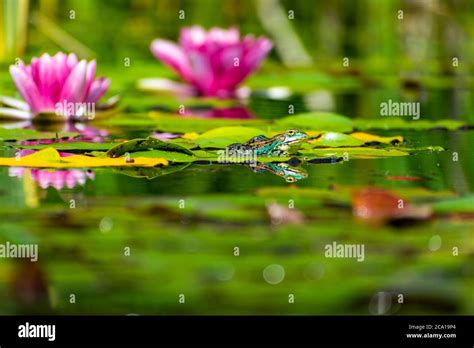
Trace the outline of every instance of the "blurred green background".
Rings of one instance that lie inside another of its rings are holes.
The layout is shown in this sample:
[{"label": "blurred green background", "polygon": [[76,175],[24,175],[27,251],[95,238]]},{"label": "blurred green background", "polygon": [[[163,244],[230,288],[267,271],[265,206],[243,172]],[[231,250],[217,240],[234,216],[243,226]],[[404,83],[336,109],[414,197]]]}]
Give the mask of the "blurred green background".
[{"label": "blurred green background", "polygon": [[[352,216],[350,197],[333,191],[333,187],[378,186],[396,191],[418,204],[437,204],[441,199],[472,196],[474,163],[472,130],[377,130],[379,135],[404,135],[409,147],[440,145],[448,151],[396,158],[362,159],[331,165],[303,164],[310,176],[289,188],[287,183],[270,173],[256,174],[246,168],[227,165],[195,165],[155,179],[132,178],[112,169],[95,170],[95,178],[72,189],[42,189],[28,177],[11,177],[7,168],[0,168],[0,241],[39,243],[40,263],[32,264],[0,259],[0,314],[31,313],[84,314],[473,314],[473,218],[459,217],[452,210],[440,218],[404,227],[388,225],[374,227],[358,223]],[[134,121],[154,109],[174,114],[179,103],[192,103],[167,96],[144,93],[136,88],[137,80],[148,77],[176,78],[175,74],[155,60],[148,49],[153,38],[161,37],[176,40],[181,26],[238,26],[243,34],[267,35],[276,46],[261,69],[245,83],[255,91],[246,105],[257,118],[278,118],[288,114],[288,104],[295,105],[295,113],[325,110],[356,118],[376,119],[380,114],[380,103],[389,99],[421,102],[422,120],[458,119],[472,124],[474,120],[473,69],[474,1],[396,1],[358,0],[354,1],[200,0],[112,0],[0,0],[0,94],[17,95],[7,69],[18,58],[27,60],[44,52],[69,51],[85,58],[97,58],[99,73],[113,78],[110,95],[120,93],[125,110],[120,117]],[[275,200],[284,206],[291,198],[307,219],[304,224],[273,224],[265,206]],[[366,261],[324,258],[323,247],[333,241],[366,244]],[[158,128],[154,123],[107,127],[112,139],[147,136]],[[274,286],[264,279],[263,272],[271,264],[281,265],[285,271],[282,282]],[[291,91],[288,97],[274,98],[267,92],[277,85]],[[422,177],[421,181],[388,181],[389,175]],[[14,156],[14,148],[1,146],[0,156]],[[177,302],[180,293],[186,294],[186,306]],[[186,199],[186,210],[178,209],[179,199]],[[453,246],[462,248],[459,257],[452,256]],[[403,305],[396,302],[399,292],[406,296]],[[241,247],[241,257],[233,256],[234,246]],[[440,237],[443,243],[437,249],[431,244]],[[295,294],[295,304],[288,304],[288,294]],[[70,198],[77,202],[77,209],[69,209]],[[122,252],[128,245],[132,251],[128,258]],[[131,59],[131,67],[124,68],[124,58]],[[454,151],[459,154],[459,162],[451,160]],[[70,303],[70,293],[77,296],[76,303]],[[185,19],[177,17],[182,9]]]}]

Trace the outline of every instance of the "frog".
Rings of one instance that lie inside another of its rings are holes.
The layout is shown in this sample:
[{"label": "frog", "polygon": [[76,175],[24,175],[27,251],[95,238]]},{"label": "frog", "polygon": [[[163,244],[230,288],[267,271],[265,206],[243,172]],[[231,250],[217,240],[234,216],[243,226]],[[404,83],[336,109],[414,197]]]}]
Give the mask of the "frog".
[{"label": "frog", "polygon": [[296,150],[300,143],[309,137],[306,133],[293,129],[291,129],[268,139],[265,135],[259,135],[242,144],[238,143],[232,144],[227,147],[228,154],[231,156],[250,152],[255,156],[283,157],[287,157]]},{"label": "frog", "polygon": [[280,176],[285,179],[286,182],[293,183],[302,179],[307,178],[308,174],[304,169],[297,167],[291,166],[287,163],[273,163],[257,163],[256,165],[250,166],[251,170],[257,173],[270,172],[276,175]]}]

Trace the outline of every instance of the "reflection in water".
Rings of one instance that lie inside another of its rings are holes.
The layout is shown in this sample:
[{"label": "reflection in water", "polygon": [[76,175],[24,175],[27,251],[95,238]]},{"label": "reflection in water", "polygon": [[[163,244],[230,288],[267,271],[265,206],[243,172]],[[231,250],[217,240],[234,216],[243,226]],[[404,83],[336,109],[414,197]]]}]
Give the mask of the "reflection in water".
[{"label": "reflection in water", "polygon": [[[19,167],[11,167],[8,172],[10,177],[14,177],[23,178],[26,174],[30,175],[32,180],[37,183],[41,188],[45,189],[52,186],[58,190],[65,188],[71,189],[79,185],[82,186],[86,183],[87,179],[94,180],[95,174],[89,170],[72,169],[64,170],[38,169],[34,169]],[[63,132],[75,132],[80,133],[80,137],[63,139],[44,139],[28,141],[21,141],[20,144],[24,146],[44,145],[56,143],[73,142],[81,141],[86,142],[103,142],[108,136],[108,132],[104,130],[96,128],[84,123],[64,122],[61,126]],[[17,152],[17,156],[27,156],[37,151],[33,150],[21,150]],[[30,123],[24,126],[25,129],[35,129],[34,125]],[[60,156],[65,157],[73,154],[64,152],[59,152]]]},{"label": "reflection in water", "polygon": [[31,175],[32,180],[38,183],[41,188],[45,189],[52,186],[58,190],[65,188],[71,189],[79,185],[82,186],[86,183],[87,179],[94,180],[95,175],[92,171],[88,170],[71,169],[67,170],[32,169],[20,167],[9,168],[9,176],[21,178],[27,174]]},{"label": "reflection in water", "polygon": [[20,143],[23,145],[30,145],[47,144],[55,142],[72,142],[76,141],[101,142],[105,141],[109,135],[108,131],[94,127],[87,123],[79,122],[58,122],[50,125],[51,128],[46,127],[40,123],[36,123],[31,120],[25,120],[27,121],[15,122],[0,122],[0,127],[8,129],[28,129],[40,131],[68,132],[77,133],[81,136],[69,139],[46,139],[30,141],[24,141]]},{"label": "reflection in water", "polygon": [[[86,142],[101,142],[105,141],[109,134],[106,130],[100,129],[92,126],[86,123],[74,122],[65,122],[57,125],[61,127],[55,131],[79,133],[81,135],[75,138],[61,139],[48,139],[38,140],[27,142],[21,142],[22,145],[30,145],[47,144],[57,142],[75,142],[79,141]],[[44,129],[39,129],[37,124],[30,123],[23,128],[28,129],[33,129],[41,131]]]},{"label": "reflection in water", "polygon": [[49,305],[48,286],[48,282],[46,274],[42,268],[38,263],[24,260],[18,260],[12,273],[11,284],[11,290],[12,296],[16,301],[20,305],[29,313],[32,311],[36,311],[40,312],[45,310]]},{"label": "reflection in water", "polygon": [[282,177],[288,182],[295,182],[307,178],[308,176],[307,172],[303,169],[299,167],[291,166],[287,163],[258,163],[255,165],[249,165],[249,168],[253,171],[257,173],[269,172]]}]

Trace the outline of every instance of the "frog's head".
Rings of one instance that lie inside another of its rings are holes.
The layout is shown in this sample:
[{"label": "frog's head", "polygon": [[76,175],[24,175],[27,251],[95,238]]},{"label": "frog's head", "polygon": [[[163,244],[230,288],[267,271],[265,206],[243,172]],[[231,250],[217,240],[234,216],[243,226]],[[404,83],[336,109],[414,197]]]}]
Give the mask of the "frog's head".
[{"label": "frog's head", "polygon": [[309,137],[308,136],[307,134],[294,129],[290,129],[280,135],[280,142],[286,144],[291,144],[299,142]]},{"label": "frog's head", "polygon": [[307,178],[308,175],[306,171],[301,168],[289,166],[287,163],[279,163],[278,166],[277,164],[278,168],[277,174],[284,178],[286,181],[291,183]]}]

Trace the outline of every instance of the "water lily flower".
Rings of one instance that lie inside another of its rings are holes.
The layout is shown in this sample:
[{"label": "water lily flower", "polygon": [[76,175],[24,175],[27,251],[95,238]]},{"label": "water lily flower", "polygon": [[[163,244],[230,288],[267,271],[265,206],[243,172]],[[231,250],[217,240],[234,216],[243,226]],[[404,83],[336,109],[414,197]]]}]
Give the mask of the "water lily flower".
[{"label": "water lily flower", "polygon": [[17,88],[26,103],[16,105],[17,109],[28,112],[16,115],[23,118],[31,118],[40,113],[53,113],[67,119],[80,117],[90,111],[89,106],[95,109],[95,105],[108,89],[111,81],[103,77],[95,78],[96,68],[95,60],[88,62],[84,60],[78,61],[76,55],[59,52],[55,55],[51,56],[45,53],[39,58],[33,57],[30,65],[26,65],[21,61],[16,65],[10,65],[10,73]]},{"label": "water lily flower", "polygon": [[250,34],[242,38],[237,28],[223,29],[215,27],[207,31],[199,25],[181,29],[179,45],[169,41],[160,39],[154,40],[151,45],[151,50],[155,57],[173,69],[187,82],[193,86],[197,95],[226,98],[235,96],[236,88],[246,77],[257,69],[270,51],[272,47],[271,41],[264,37],[256,38]]}]

